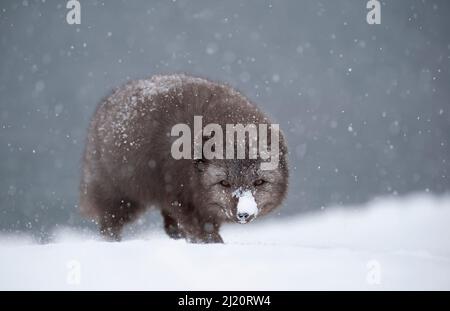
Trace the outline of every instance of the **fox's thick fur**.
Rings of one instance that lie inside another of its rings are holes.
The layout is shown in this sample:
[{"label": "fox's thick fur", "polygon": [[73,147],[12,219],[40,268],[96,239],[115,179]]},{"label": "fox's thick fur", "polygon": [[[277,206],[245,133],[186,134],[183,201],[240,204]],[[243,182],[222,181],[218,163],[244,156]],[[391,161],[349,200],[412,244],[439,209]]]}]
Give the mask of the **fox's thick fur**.
[{"label": "fox's thick fur", "polygon": [[286,194],[288,181],[287,150],[283,136],[280,131],[280,155],[278,169],[262,171],[259,166],[262,159],[224,160],[175,160],[171,155],[171,146],[176,137],[170,136],[174,124],[184,123],[193,128],[194,115],[203,117],[203,124],[214,123],[221,125],[225,128],[225,124],[270,124],[269,119],[253,104],[239,93],[226,85],[184,75],[155,76],[149,79],[132,81],[114,91],[99,104],[90,124],[83,160],[82,179],[80,189],[80,204],[82,213],[98,221],[101,233],[107,237],[118,240],[123,226],[134,220],[150,205],[159,207],[163,216],[165,229],[171,238],[184,238],[192,242],[223,242],[219,232],[220,225],[226,221],[235,221],[237,200],[233,193],[237,189],[248,189],[253,193],[258,209],[258,216],[264,215],[279,206]]}]

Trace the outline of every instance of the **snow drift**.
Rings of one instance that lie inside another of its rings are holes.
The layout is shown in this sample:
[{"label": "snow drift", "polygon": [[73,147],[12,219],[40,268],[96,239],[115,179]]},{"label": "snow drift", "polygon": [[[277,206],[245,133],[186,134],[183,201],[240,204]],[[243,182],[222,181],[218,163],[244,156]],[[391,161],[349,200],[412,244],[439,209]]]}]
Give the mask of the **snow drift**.
[{"label": "snow drift", "polygon": [[4,237],[0,239],[0,290],[247,290],[446,290],[450,290],[450,198],[439,198],[424,195],[401,198],[376,200],[363,207],[348,207],[344,209],[330,209],[311,215],[293,217],[287,220],[258,221],[249,225],[231,225],[223,229],[224,245],[198,245],[172,240],[162,234],[162,230],[148,232],[137,240],[128,240],[119,243],[105,242],[73,232],[60,233],[54,243],[41,245],[19,238]]}]

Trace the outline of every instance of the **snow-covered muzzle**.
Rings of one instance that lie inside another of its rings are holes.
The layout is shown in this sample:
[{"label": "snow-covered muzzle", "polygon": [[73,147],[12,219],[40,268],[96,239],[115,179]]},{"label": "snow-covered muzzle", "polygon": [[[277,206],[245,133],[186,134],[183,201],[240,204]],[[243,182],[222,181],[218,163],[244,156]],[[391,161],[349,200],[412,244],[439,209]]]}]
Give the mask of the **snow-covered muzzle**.
[{"label": "snow-covered muzzle", "polygon": [[250,190],[244,190],[239,188],[232,193],[233,197],[237,198],[238,202],[236,207],[236,211],[235,216],[238,223],[244,224],[249,222],[253,220],[258,214],[258,209],[257,204],[253,195]]}]

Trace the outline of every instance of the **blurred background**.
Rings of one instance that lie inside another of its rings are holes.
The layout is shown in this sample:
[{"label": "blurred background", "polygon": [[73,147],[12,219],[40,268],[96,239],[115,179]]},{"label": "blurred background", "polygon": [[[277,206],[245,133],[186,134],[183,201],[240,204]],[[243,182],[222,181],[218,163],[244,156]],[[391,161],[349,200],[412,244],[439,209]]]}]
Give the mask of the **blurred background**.
[{"label": "blurred background", "polygon": [[57,226],[87,226],[78,213],[78,188],[81,158],[88,123],[97,103],[114,87],[130,79],[146,77],[159,73],[184,72],[226,82],[239,89],[278,122],[287,136],[290,153],[291,176],[289,196],[284,206],[275,217],[282,219],[296,214],[323,210],[331,206],[352,206],[382,195],[402,195],[414,192],[446,193],[450,191],[450,2],[445,0],[410,0],[382,1],[381,25],[366,24],[366,0],[282,1],[243,0],[239,1],[137,1],[81,1],[81,25],[69,25],[66,21],[66,0],[2,0],[0,4],[0,230],[4,232],[28,232],[43,238]]}]

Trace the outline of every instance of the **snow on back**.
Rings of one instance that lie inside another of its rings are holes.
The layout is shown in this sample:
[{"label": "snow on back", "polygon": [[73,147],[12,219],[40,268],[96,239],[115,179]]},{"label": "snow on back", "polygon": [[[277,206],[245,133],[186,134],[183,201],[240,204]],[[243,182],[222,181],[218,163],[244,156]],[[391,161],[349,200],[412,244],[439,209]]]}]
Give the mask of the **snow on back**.
[{"label": "snow on back", "polygon": [[151,113],[157,109],[157,104],[153,97],[166,94],[172,90],[177,89],[181,89],[183,78],[181,75],[171,75],[167,76],[154,76],[149,79],[145,79],[133,81],[121,88],[117,89],[115,93],[106,100],[115,108],[115,114],[109,113],[104,118],[109,118],[112,125],[112,133],[100,124],[99,129],[107,139],[115,139],[117,146],[125,146],[130,147],[139,145],[139,141],[130,141],[128,135],[128,130],[137,117],[143,117],[146,113]]},{"label": "snow on back", "polygon": [[149,79],[143,79],[134,81],[117,90],[114,95],[108,98],[117,109],[116,114],[116,118],[113,123],[114,125],[114,132],[119,135],[125,132],[129,122],[133,122],[134,118],[140,113],[142,114],[154,112],[157,108],[157,104],[156,101],[152,100],[154,96],[167,94],[174,90],[181,90],[184,82],[201,82],[206,83],[207,81],[200,78],[189,77],[181,74],[179,75],[157,75],[153,76]]},{"label": "snow on back", "polygon": [[169,75],[167,76],[154,76],[150,79],[142,80],[138,80],[136,83],[137,87],[141,89],[143,98],[150,98],[155,95],[162,94],[169,92],[169,91],[178,87],[181,87],[182,83],[182,75]]},{"label": "snow on back", "polygon": [[157,75],[153,76],[149,79],[137,80],[136,82],[136,86],[141,89],[141,93],[144,98],[150,98],[155,95],[162,94],[166,93],[174,89],[180,89],[184,83],[189,83],[206,84],[211,83],[205,79],[189,76],[182,74],[174,74],[172,75]]},{"label": "snow on back", "polygon": [[256,216],[258,213],[257,203],[256,202],[253,195],[250,190],[244,191],[240,189],[239,189],[234,192],[233,191],[233,196],[239,199],[237,207],[237,213],[246,213],[250,215]]}]

